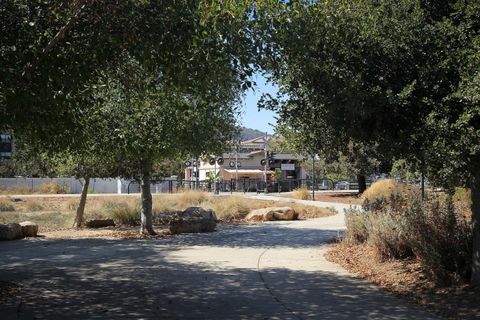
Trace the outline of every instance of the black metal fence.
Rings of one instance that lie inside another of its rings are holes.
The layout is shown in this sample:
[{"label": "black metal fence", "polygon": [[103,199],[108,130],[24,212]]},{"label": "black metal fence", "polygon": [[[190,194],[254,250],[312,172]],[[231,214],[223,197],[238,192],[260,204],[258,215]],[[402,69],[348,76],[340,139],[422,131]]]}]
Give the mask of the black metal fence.
[{"label": "black metal fence", "polygon": [[[198,190],[212,193],[215,189],[219,192],[266,192],[288,192],[302,187],[310,189],[321,190],[330,190],[335,188],[335,182],[329,179],[322,179],[315,183],[308,179],[295,179],[283,180],[274,182],[257,179],[233,179],[231,180],[220,180],[216,182],[216,188],[213,182],[204,180],[203,181],[189,180],[160,180],[152,181],[151,186],[152,193],[175,193],[187,190]],[[133,181],[128,184],[127,193],[136,193],[140,192],[140,186],[137,181]]]}]

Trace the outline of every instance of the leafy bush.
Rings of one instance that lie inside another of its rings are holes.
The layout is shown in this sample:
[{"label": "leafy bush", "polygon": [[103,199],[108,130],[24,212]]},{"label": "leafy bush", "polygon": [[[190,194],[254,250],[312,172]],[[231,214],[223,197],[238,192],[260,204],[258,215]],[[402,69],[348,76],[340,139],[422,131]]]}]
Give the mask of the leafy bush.
[{"label": "leafy bush", "polygon": [[347,231],[345,235],[345,240],[351,243],[357,244],[366,242],[368,240],[368,236],[367,223],[368,215],[364,212],[360,210],[350,208],[346,210],[345,216],[345,220]]},{"label": "leafy bush", "polygon": [[377,250],[380,258],[385,259],[417,258],[436,281],[441,284],[468,278],[470,269],[472,249],[472,230],[470,224],[455,207],[451,196],[433,198],[422,203],[417,195],[413,194],[412,196],[397,196],[398,201],[390,202],[386,206],[365,211],[351,210],[346,214],[347,229],[344,240],[356,243],[367,243]]},{"label": "leafy bush", "polygon": [[0,212],[16,211],[15,210],[15,208],[11,202],[11,200],[7,199],[0,199]]},{"label": "leafy bush", "polygon": [[40,185],[38,189],[38,192],[44,194],[61,194],[65,193],[65,192],[62,186],[57,183],[47,183]]},{"label": "leafy bush", "polygon": [[311,199],[311,192],[306,188],[298,188],[294,190],[293,190],[292,194],[293,198],[303,200],[307,200]]},{"label": "leafy bush", "polygon": [[453,196],[453,201],[455,206],[458,210],[461,214],[462,213],[465,218],[466,219],[470,220],[471,218],[471,190],[466,188],[456,188],[454,193]]}]

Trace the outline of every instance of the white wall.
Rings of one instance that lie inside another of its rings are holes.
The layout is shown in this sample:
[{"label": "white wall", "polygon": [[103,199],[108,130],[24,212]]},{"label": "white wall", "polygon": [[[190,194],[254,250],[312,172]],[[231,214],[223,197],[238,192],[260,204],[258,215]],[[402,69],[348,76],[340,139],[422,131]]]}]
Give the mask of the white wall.
[{"label": "white wall", "polygon": [[[49,183],[56,183],[64,187],[67,192],[77,194],[81,193],[83,182],[84,181],[73,178],[0,178],[0,189],[18,186],[26,186],[31,191],[37,191],[42,184]],[[104,179],[94,178],[90,180],[89,191],[96,193],[117,193],[117,179]]]}]

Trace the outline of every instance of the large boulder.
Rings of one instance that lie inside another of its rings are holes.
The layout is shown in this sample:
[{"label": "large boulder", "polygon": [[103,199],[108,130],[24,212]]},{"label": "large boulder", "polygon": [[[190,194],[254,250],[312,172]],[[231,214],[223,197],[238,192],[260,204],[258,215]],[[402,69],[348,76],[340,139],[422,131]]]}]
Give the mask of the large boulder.
[{"label": "large boulder", "polygon": [[38,225],[32,222],[28,221],[20,222],[21,230],[23,237],[36,237],[38,233]]},{"label": "large boulder", "polygon": [[10,223],[8,224],[0,224],[0,240],[10,240],[19,239],[23,237],[21,225],[17,223]]},{"label": "large boulder", "polygon": [[215,230],[217,219],[216,215],[214,211],[210,209],[206,209],[199,207],[189,207],[184,211],[178,212],[174,214],[169,222],[169,229],[172,234],[188,233],[211,232]]},{"label": "large boulder", "polygon": [[93,220],[88,220],[85,222],[85,226],[88,228],[101,228],[115,226],[113,219],[91,219]]},{"label": "large boulder", "polygon": [[298,218],[298,214],[293,208],[289,207],[268,207],[266,208],[252,210],[245,218],[246,221],[264,221],[285,220],[295,220]]}]

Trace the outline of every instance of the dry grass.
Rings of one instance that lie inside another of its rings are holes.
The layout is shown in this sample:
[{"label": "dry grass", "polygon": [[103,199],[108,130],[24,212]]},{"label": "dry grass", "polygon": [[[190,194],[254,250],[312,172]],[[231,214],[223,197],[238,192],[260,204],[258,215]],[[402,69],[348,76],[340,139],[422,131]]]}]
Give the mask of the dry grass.
[{"label": "dry grass", "polygon": [[23,221],[30,221],[35,223],[39,225],[40,231],[44,230],[59,229],[73,226],[74,216],[72,213],[50,212],[21,213],[19,212],[0,213],[0,223],[10,223],[14,222],[19,223]]},{"label": "dry grass", "polygon": [[301,200],[310,200],[311,198],[311,192],[306,188],[297,188],[299,189],[295,189],[292,193],[293,198]]},{"label": "dry grass", "polygon": [[0,212],[4,212],[15,211],[15,208],[12,201],[9,199],[2,199],[4,198],[0,199]]},{"label": "dry grass", "polygon": [[61,194],[65,193],[64,188],[60,185],[56,183],[47,183],[43,184],[38,187],[38,193],[43,194]]},{"label": "dry grass", "polygon": [[[291,206],[299,213],[299,218],[311,218],[328,216],[336,213],[330,209],[300,205],[292,201],[278,202],[248,199],[237,196],[223,196],[215,197],[202,192],[188,192],[181,194],[171,194],[154,195],[153,200],[153,208],[154,222],[160,214],[179,211],[191,206],[199,206],[212,209],[216,212],[218,219],[224,221],[242,220],[251,210],[275,206]],[[54,197],[41,197],[33,199],[22,200],[15,202],[8,199],[3,199],[16,210],[17,215],[3,215],[3,221],[8,222],[30,220],[32,216],[39,221],[39,225],[42,230],[54,228],[62,228],[71,227],[79,201],[79,197],[72,198]],[[140,199],[136,197],[97,197],[93,196],[87,198],[85,213],[85,219],[101,219],[112,218],[117,225],[138,225],[140,218]],[[54,220],[51,224],[47,221],[50,217]],[[62,212],[62,217],[54,213]]]},{"label": "dry grass", "polygon": [[364,201],[368,201],[370,203],[384,199],[389,199],[393,197],[397,197],[413,193],[419,190],[414,186],[399,182],[395,180],[391,179],[383,179],[374,183],[363,193],[362,197]]},{"label": "dry grass", "polygon": [[181,209],[185,209],[188,207],[196,206],[200,206],[204,203],[209,201],[210,197],[207,193],[199,191],[186,191],[177,196],[177,207]]},{"label": "dry grass", "polygon": [[29,212],[32,212],[41,211],[45,209],[44,205],[39,201],[37,200],[27,200],[25,204],[25,210]]},{"label": "dry grass", "polygon": [[246,199],[239,197],[226,197],[220,201],[216,201],[210,204],[210,206],[215,212],[219,220],[227,221],[232,220],[238,220],[242,219],[252,210],[252,206],[247,203]]},{"label": "dry grass", "polygon": [[5,187],[4,186],[0,187],[0,194],[5,195],[11,195],[15,194],[18,195],[22,194],[23,195],[31,194],[33,193],[32,188],[26,185],[15,185],[17,186]]},{"label": "dry grass", "polygon": [[[77,198],[72,198],[65,200],[65,201],[62,206],[62,208],[63,210],[72,211],[76,210],[79,204],[79,201],[81,201]],[[87,200],[87,204],[88,202],[90,200]]]},{"label": "dry grass", "polygon": [[22,184],[13,186],[5,187],[4,186],[0,187],[0,194],[5,195],[18,195],[41,194],[62,194],[66,193],[63,186],[57,183],[46,183],[39,186],[35,189],[28,185]]}]

